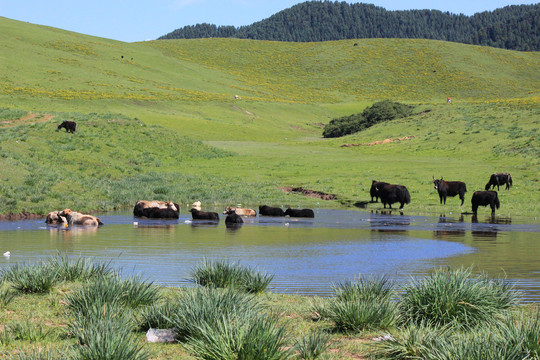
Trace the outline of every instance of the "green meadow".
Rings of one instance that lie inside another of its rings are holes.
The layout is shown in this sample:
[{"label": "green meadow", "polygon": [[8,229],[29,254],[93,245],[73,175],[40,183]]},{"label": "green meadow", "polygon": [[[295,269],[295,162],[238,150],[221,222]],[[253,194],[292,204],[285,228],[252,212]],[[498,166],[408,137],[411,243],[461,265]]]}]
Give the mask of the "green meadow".
[{"label": "green meadow", "polygon": [[[538,215],[538,179],[540,172],[540,53],[522,52],[428,40],[369,39],[314,43],[289,43],[227,39],[172,40],[126,43],[0,18],[0,213],[41,213],[68,207],[83,211],[101,211],[131,207],[139,199],[173,200],[184,205],[199,200],[206,206],[221,206],[225,204],[315,206],[330,208],[353,208],[355,203],[370,200],[369,191],[372,179],[407,185],[413,201],[404,207],[407,213],[434,214],[470,211],[471,192],[482,189],[493,172],[511,172],[515,185],[508,191],[500,189],[501,215]],[[414,105],[415,115],[375,126],[360,133],[336,139],[322,139],[322,128],[333,118],[358,113],[374,102],[387,99]],[[441,205],[432,184],[432,176],[467,182],[468,191],[463,208],[457,198],[448,198],[446,206]],[[283,192],[280,188],[297,186],[338,195],[336,201],[326,201]],[[77,132],[72,135],[55,129],[63,120],[77,120]],[[407,137],[400,141],[369,145],[374,142]],[[368,210],[383,207],[379,204],[368,204]]]}]

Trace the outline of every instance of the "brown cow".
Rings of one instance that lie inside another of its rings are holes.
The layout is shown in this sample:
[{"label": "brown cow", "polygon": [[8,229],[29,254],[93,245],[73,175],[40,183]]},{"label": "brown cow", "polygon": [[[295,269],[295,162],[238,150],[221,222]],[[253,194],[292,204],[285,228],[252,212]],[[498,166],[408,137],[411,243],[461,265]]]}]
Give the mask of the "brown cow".
[{"label": "brown cow", "polygon": [[73,211],[70,209],[65,209],[57,215],[67,218],[66,219],[68,224],[71,225],[99,226],[103,224],[100,219],[94,216],[80,213]]},{"label": "brown cow", "polygon": [[45,222],[48,224],[54,225],[67,223],[67,221],[65,217],[61,216],[59,216],[60,211],[52,211],[52,212],[47,213]]},{"label": "brown cow", "polygon": [[237,208],[232,208],[229,206],[227,206],[223,213],[224,214],[229,214],[230,211],[234,211],[237,215],[249,217],[252,217],[257,215],[256,211],[252,209],[247,208],[243,208],[235,207]]}]

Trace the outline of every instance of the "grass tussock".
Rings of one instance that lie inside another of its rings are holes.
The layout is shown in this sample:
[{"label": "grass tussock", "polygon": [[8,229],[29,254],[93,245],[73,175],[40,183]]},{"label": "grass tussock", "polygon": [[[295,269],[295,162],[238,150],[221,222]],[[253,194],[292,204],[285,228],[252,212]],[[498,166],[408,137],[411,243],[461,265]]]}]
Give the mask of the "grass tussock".
[{"label": "grass tussock", "polygon": [[196,284],[207,287],[224,288],[230,287],[248,293],[261,293],[268,287],[274,276],[261,272],[257,271],[248,266],[242,266],[238,263],[232,263],[222,260],[212,260],[204,259],[200,265],[195,266],[191,273],[191,280]]},{"label": "grass tussock", "polygon": [[399,305],[403,321],[411,321],[415,323],[427,323],[437,326],[452,324],[459,326],[471,327],[490,320],[495,316],[503,315],[511,307],[517,304],[519,297],[512,284],[504,279],[490,279],[486,274],[472,275],[472,268],[461,268],[456,270],[446,269],[438,269],[425,279],[417,280],[412,280],[411,284],[404,288],[404,292],[400,299]]},{"label": "grass tussock", "polygon": [[331,335],[327,332],[319,330],[315,330],[302,337],[299,339],[297,339],[293,348],[296,353],[297,358],[303,360],[312,360],[323,359],[330,345]]},{"label": "grass tussock", "polygon": [[33,265],[24,265],[16,264],[5,269],[1,273],[3,280],[8,282],[10,287],[20,293],[33,293],[40,294],[49,293],[53,287],[58,283],[58,279],[57,272],[46,264],[44,263]]}]

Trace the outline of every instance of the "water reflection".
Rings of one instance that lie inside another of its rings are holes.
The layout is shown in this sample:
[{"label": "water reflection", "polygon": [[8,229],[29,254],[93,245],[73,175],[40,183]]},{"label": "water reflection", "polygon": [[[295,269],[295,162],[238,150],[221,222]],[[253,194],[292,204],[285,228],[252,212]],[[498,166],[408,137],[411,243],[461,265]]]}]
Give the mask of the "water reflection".
[{"label": "water reflection", "polygon": [[409,225],[411,224],[411,220],[409,216],[405,216],[402,211],[396,210],[400,215],[392,215],[393,209],[391,210],[384,210],[375,212],[370,214],[369,221],[372,233],[389,233],[405,235],[407,234]]},{"label": "water reflection", "polygon": [[452,217],[448,217],[444,214],[440,214],[439,217],[437,227],[434,231],[434,238],[440,239],[451,240],[457,238],[462,238],[466,235],[466,230],[464,226],[464,215],[460,214],[459,218],[455,219]]}]

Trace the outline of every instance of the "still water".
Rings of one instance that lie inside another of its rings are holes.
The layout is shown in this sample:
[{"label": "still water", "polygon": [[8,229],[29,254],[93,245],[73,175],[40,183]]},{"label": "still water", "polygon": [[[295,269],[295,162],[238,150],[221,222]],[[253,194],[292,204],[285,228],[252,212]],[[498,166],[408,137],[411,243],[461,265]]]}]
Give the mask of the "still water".
[{"label": "still water", "polygon": [[515,283],[523,295],[523,301],[540,301],[540,222],[535,218],[506,218],[481,215],[477,218],[467,215],[413,216],[352,211],[316,209],[314,219],[259,217],[245,219],[243,226],[232,229],[226,228],[223,219],[217,224],[192,221],[190,213],[181,214],[179,220],[151,220],[134,218],[129,212],[98,215],[106,225],[96,228],[47,226],[43,220],[0,221],[0,254],[10,250],[11,257],[0,256],[0,269],[15,263],[33,263],[60,252],[76,256],[92,257],[99,261],[105,261],[122,270],[125,275],[138,274],[159,284],[170,286],[192,286],[188,280],[191,269],[204,258],[225,259],[254,267],[274,275],[270,291],[284,293],[331,295],[333,284],[361,275],[385,274],[400,285],[408,283],[412,277],[418,278],[441,266],[472,266],[494,277],[504,276]]}]

